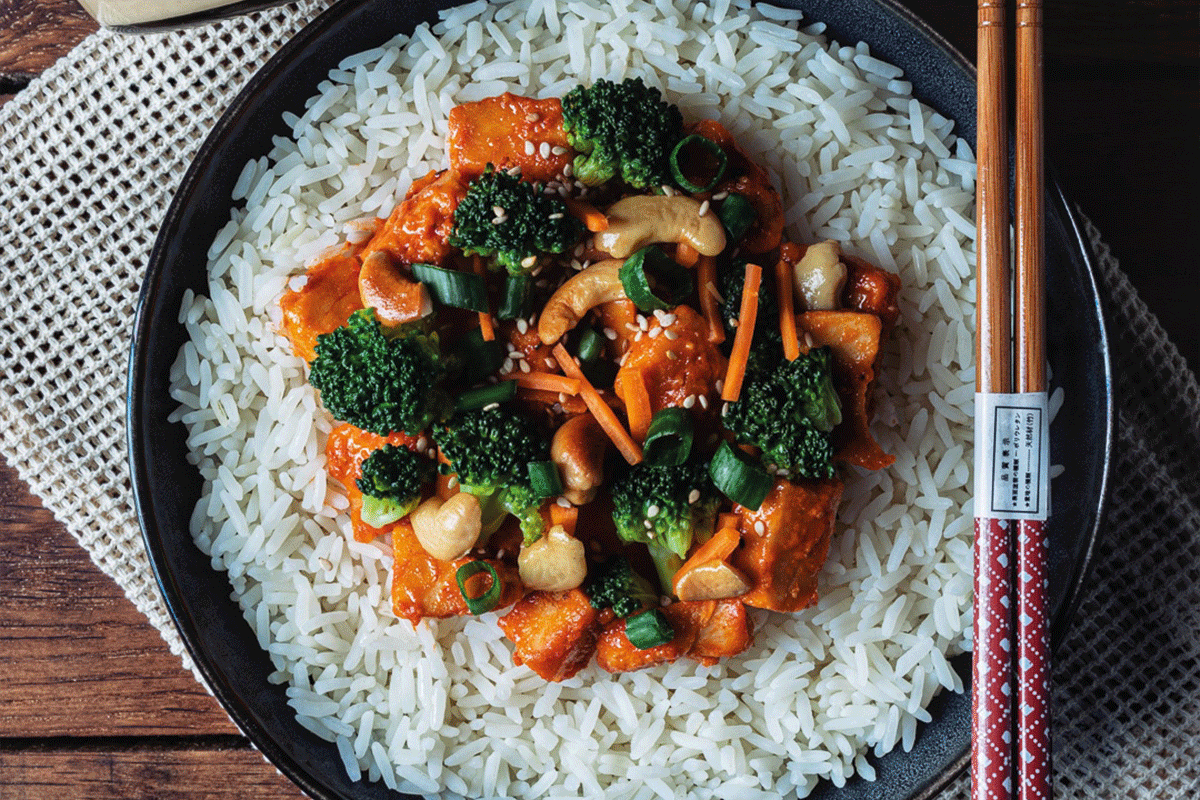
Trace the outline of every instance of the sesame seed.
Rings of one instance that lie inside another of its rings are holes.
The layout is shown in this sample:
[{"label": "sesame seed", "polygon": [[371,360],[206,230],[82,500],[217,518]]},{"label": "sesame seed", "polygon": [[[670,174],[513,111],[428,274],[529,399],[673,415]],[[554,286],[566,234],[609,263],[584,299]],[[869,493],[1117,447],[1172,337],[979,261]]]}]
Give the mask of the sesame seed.
[{"label": "sesame seed", "polygon": [[698,401],[702,409],[708,409],[708,401],[705,395],[702,394],[697,396]]},{"label": "sesame seed", "polygon": [[503,559],[506,553],[505,549],[501,548],[496,551],[496,559]]},{"label": "sesame seed", "polygon": [[552,220],[556,220],[564,218],[564,214],[560,212],[556,212],[548,215],[548,219]]},{"label": "sesame seed", "polygon": [[777,473],[779,477],[786,478],[790,478],[790,471],[786,469],[779,469]]},{"label": "sesame seed", "polygon": [[458,485],[458,480],[456,476],[451,476],[447,482],[447,487],[453,489]]},{"label": "sesame seed", "polygon": [[483,407],[482,411],[488,411],[493,410],[499,408],[499,402],[493,402]]},{"label": "sesame seed", "polygon": [[561,403],[567,403],[568,396],[564,393],[560,392],[558,395],[558,401]]},{"label": "sesame seed", "polygon": [[647,508],[647,517],[652,519],[660,513],[660,509],[657,505],[653,504]]},{"label": "sesame seed", "polygon": [[522,373],[527,373],[531,372],[531,368],[528,362],[524,360],[521,360],[518,365]]},{"label": "sesame seed", "polygon": [[525,155],[533,155],[535,151],[535,145],[530,141],[526,140],[524,144]]},{"label": "sesame seed", "polygon": [[625,323],[625,328],[634,333],[640,329],[635,324],[631,323]]},{"label": "sesame seed", "polygon": [[528,324],[522,317],[516,321],[516,326],[519,333],[524,334],[528,331]]},{"label": "sesame seed", "polygon": [[720,201],[726,199],[730,193],[727,191],[722,191],[712,196],[712,200]]},{"label": "sesame seed", "polygon": [[641,340],[643,338],[644,334],[643,332],[639,330],[635,335],[634,337],[634,341],[637,342]]},{"label": "sesame seed", "polygon": [[523,259],[520,263],[521,267],[526,268],[530,268],[537,264],[537,259],[535,255],[530,255]]},{"label": "sesame seed", "polygon": [[717,379],[714,384],[717,392],[720,393],[723,389],[724,383],[723,379]]},{"label": "sesame seed", "polygon": [[541,121],[541,117],[539,113],[531,112],[526,115],[526,121],[531,123],[535,123]]},{"label": "sesame seed", "polygon": [[547,368],[553,369],[556,365],[555,359],[550,358],[545,358],[544,363]]},{"label": "sesame seed", "polygon": [[700,498],[701,494],[698,489],[694,489],[689,493],[688,500],[688,504],[695,504]]},{"label": "sesame seed", "polygon": [[508,219],[505,217],[501,217],[497,216],[499,217],[495,217],[490,221],[494,225],[499,225],[504,223]]},{"label": "sesame seed", "polygon": [[512,359],[506,359],[503,364],[501,368],[501,372],[507,373],[513,371],[515,364]]},{"label": "sesame seed", "polygon": [[683,408],[688,409],[692,408],[695,404],[696,400],[696,396],[694,394],[690,394],[684,399],[682,403]]},{"label": "sesame seed", "polygon": [[656,319],[662,324],[667,324],[663,323],[663,319],[666,313],[661,309],[654,309],[653,313]]},{"label": "sesame seed", "polygon": [[618,366],[624,366],[628,358],[629,353],[627,352],[621,356],[618,362]]},{"label": "sesame seed", "polygon": [[559,186],[557,191],[560,196],[565,197],[570,197],[570,191],[568,187],[564,185]]},{"label": "sesame seed", "polygon": [[728,322],[728,323],[731,327],[736,328],[738,327],[738,319],[734,318],[731,318]]},{"label": "sesame seed", "polygon": [[668,350],[666,354],[667,358],[671,361],[678,360],[677,354],[673,351]]},{"label": "sesame seed", "polygon": [[511,177],[519,177],[521,174],[521,166],[513,166],[506,170],[507,174]]},{"label": "sesame seed", "polygon": [[716,288],[712,281],[706,283],[705,289],[715,298],[719,304],[725,305],[725,301],[723,297]]},{"label": "sesame seed", "polygon": [[577,244],[572,254],[577,258],[581,257],[585,251],[585,249],[582,243]]},{"label": "sesame seed", "polygon": [[651,530],[653,526],[650,520],[648,520],[650,519],[644,520],[644,526],[647,530]]},{"label": "sesame seed", "polygon": [[672,313],[664,313],[660,320],[661,324],[665,326],[669,326],[675,323],[677,319],[676,315]]},{"label": "sesame seed", "polygon": [[604,327],[603,332],[604,336],[611,341],[616,340],[618,335],[616,331],[609,327]]},{"label": "sesame seed", "polygon": [[524,352],[516,351],[512,356],[513,359],[518,360],[523,360],[528,356]]},{"label": "sesame seed", "polygon": [[638,329],[642,331],[648,331],[648,320],[643,315],[637,315],[637,321]]},{"label": "sesame seed", "polygon": [[721,415],[722,417],[726,416],[729,410],[730,403],[726,402],[722,406]]},{"label": "sesame seed", "polygon": [[551,152],[555,155],[562,155],[568,152],[567,148],[560,146],[555,146],[551,148]]},{"label": "sesame seed", "polygon": [[548,142],[542,142],[539,147],[539,154],[541,158],[545,159],[549,157],[551,153],[551,148]]},{"label": "sesame seed", "polygon": [[492,209],[494,215],[498,217],[506,216],[506,211],[503,207],[498,205],[494,205]]},{"label": "sesame seed", "polygon": [[416,448],[419,450],[423,450],[427,449],[429,445],[427,437],[421,436],[416,443]]},{"label": "sesame seed", "polygon": [[556,502],[559,507],[566,508],[571,508],[572,504],[564,497],[559,497]]},{"label": "sesame seed", "polygon": [[673,187],[666,185],[662,185],[661,189],[664,195],[668,197],[673,197],[676,193]]},{"label": "sesame seed", "polygon": [[674,331],[669,329],[665,329],[664,332],[665,337],[669,340],[674,340],[678,339],[678,334]]},{"label": "sesame seed", "polygon": [[563,176],[567,178],[571,177],[573,173],[573,165],[569,162],[563,166]]},{"label": "sesame seed", "polygon": [[710,208],[710,204],[708,200],[704,200],[700,205],[698,211],[698,215],[702,217],[707,214]]},{"label": "sesame seed", "polygon": [[815,343],[811,336],[809,332],[805,332],[805,338],[806,346],[811,349]]},{"label": "sesame seed", "polygon": [[757,520],[754,526],[754,529],[757,534],[762,535],[765,533],[765,526],[762,520]]},{"label": "sesame seed", "polygon": [[648,336],[652,339],[657,337],[661,333],[663,329],[660,327],[656,327],[648,330]]}]

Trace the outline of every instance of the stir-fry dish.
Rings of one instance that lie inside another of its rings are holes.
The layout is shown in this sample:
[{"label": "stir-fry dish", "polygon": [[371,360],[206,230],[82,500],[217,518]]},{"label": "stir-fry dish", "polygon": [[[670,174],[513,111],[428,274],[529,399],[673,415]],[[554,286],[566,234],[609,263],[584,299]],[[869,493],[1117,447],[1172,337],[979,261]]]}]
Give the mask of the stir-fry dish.
[{"label": "stir-fry dish", "polygon": [[449,168],[417,180],[387,220],[374,220],[367,236],[308,269],[304,283],[281,299],[284,328],[329,413],[338,421],[326,446],[328,474],[345,485],[356,539],[390,535],[393,550],[392,603],[396,614],[411,621],[496,611],[515,658],[549,681],[568,679],[593,660],[614,673],[688,657],[707,664],[745,650],[753,637],[747,607],[793,613],[814,603],[842,491],[842,465],[879,469],[892,462],[870,435],[872,381],[882,338],[897,319],[898,277],[841,251],[836,242],[785,242],[783,204],[766,171],[748,157],[725,127],[709,119],[685,125],[681,112],[640,80],[601,81],[558,98],[534,99],[507,94],[453,108],[447,137]]}]

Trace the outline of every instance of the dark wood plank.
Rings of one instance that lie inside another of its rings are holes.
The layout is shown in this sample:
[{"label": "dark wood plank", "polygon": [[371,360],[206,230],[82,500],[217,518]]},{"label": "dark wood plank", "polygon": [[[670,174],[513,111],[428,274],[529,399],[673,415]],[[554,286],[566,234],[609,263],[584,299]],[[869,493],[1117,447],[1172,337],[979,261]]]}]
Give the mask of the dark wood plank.
[{"label": "dark wood plank", "polygon": [[249,746],[223,741],[211,745],[167,741],[164,746],[105,741],[77,746],[22,748],[0,747],[0,795],[6,800],[43,800],[65,796],[73,800],[148,800],[169,797],[175,800],[245,800],[296,800],[305,796]]},{"label": "dark wood plank", "polygon": [[0,466],[0,581],[0,737],[84,736],[186,734],[234,734],[236,730],[214,699],[184,670],[157,633],[126,598],[118,586],[92,563],[84,550],[31,494],[9,466]]},{"label": "dark wood plank", "polygon": [[0,77],[29,76],[42,72],[89,34],[97,30],[99,26],[84,10],[76,0],[1,0],[0,5]]}]

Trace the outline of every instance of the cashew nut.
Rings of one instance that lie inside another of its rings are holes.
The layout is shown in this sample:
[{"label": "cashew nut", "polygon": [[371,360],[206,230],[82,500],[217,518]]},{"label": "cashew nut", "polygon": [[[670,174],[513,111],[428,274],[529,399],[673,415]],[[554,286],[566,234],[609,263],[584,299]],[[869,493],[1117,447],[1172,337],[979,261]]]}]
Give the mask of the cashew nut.
[{"label": "cashew nut", "polygon": [[395,260],[385,251],[375,251],[364,260],[359,275],[359,293],[364,307],[375,309],[376,315],[381,323],[388,326],[398,325],[428,316],[433,310],[431,298],[427,289],[423,283],[410,280],[401,273]]},{"label": "cashew nut", "polygon": [[724,561],[714,559],[698,565],[680,576],[674,587],[680,601],[699,600],[715,600],[736,597],[744,594],[752,588],[748,579],[739,571]]},{"label": "cashew nut", "polygon": [[565,488],[564,496],[574,505],[583,505],[594,499],[604,479],[604,459],[607,439],[592,414],[581,414],[568,420],[556,430],[551,443],[551,459],[559,467]]},{"label": "cashew nut", "polygon": [[847,268],[841,260],[841,246],[835,241],[827,241],[810,245],[794,268],[794,286],[804,302],[805,310],[811,311],[824,310],[836,310],[839,306],[839,299],[847,277]]},{"label": "cashew nut", "polygon": [[552,345],[564,334],[571,329],[593,308],[604,303],[626,298],[619,273],[623,261],[618,259],[608,259],[596,263],[577,273],[556,290],[545,305],[538,322],[538,334],[543,344]]},{"label": "cashew nut", "polygon": [[635,195],[619,200],[607,209],[608,229],[595,235],[596,246],[616,258],[625,258],[647,245],[658,243],[686,243],[702,255],[715,256],[725,249],[726,239],[723,225],[715,213],[704,204],[686,195],[667,196]]},{"label": "cashew nut", "polygon": [[566,532],[565,528],[556,525],[535,542],[522,548],[518,558],[518,568],[522,582],[531,589],[547,591],[563,591],[575,588],[583,583],[587,572],[584,544]]},{"label": "cashew nut", "polygon": [[467,552],[476,544],[481,532],[481,506],[477,498],[467,492],[459,492],[443,502],[435,496],[424,501],[412,512],[410,519],[414,532],[423,549],[433,558],[444,561],[451,561]]}]

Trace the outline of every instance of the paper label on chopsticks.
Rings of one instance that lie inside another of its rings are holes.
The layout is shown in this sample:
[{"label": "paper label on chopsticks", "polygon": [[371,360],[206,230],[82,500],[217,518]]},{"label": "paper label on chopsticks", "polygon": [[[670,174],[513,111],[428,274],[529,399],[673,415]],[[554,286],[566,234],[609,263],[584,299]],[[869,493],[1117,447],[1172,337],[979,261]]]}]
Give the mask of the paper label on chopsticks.
[{"label": "paper label on chopsticks", "polygon": [[1049,472],[1050,450],[1048,395],[1043,392],[1033,393],[975,393],[976,440],[975,461],[975,515],[994,519],[1045,520],[1049,517]]}]

